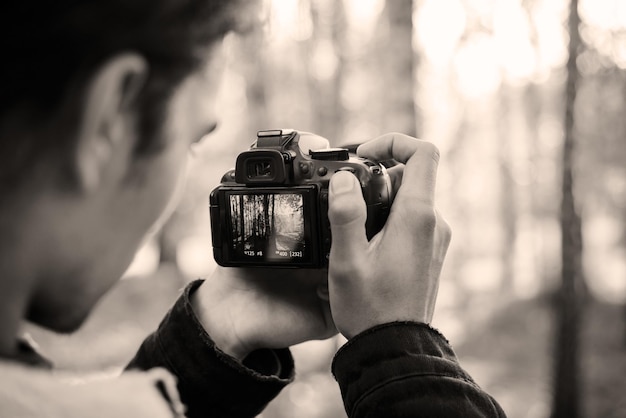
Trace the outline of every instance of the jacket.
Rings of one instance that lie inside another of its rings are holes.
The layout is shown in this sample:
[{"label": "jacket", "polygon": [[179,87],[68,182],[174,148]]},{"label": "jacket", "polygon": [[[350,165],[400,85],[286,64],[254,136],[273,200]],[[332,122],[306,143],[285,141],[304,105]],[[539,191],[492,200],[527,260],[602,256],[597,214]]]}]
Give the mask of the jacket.
[{"label": "jacket", "polygon": [[[460,366],[454,352],[445,338],[436,330],[425,324],[409,322],[395,322],[372,328],[353,338],[339,350],[333,361],[332,372],[339,384],[347,413],[350,418],[383,417],[506,417],[505,413],[496,401],[481,389]],[[260,413],[267,403],[277,395],[282,388],[294,379],[294,364],[289,350],[261,350],[252,354],[242,365],[223,353],[215,346],[198,321],[191,308],[190,295],[202,282],[198,281],[189,285],[156,331],[143,344],[130,366],[145,369],[158,366],[167,368],[177,376],[181,399],[188,406],[188,417],[253,417]]]},{"label": "jacket", "polygon": [[[179,417],[183,412],[178,396],[186,406],[186,417],[255,417],[294,377],[294,363],[289,349],[259,350],[249,355],[242,364],[218,349],[200,324],[192,309],[190,297],[203,281],[195,281],[188,286],[162,321],[156,331],[147,337],[128,366],[128,371],[115,381],[93,385],[71,385],[55,380],[48,370],[43,369],[48,363],[24,343],[22,349],[23,354],[18,360],[29,364],[28,368],[1,361],[0,398],[0,417],[35,417],[124,416]],[[369,329],[348,341],[336,354],[332,364],[332,372],[339,384],[347,415],[351,418],[380,417],[505,417],[505,413],[494,399],[484,392],[461,367],[447,340],[436,330],[425,324],[409,322],[394,322]],[[165,368],[177,378],[177,390],[166,384],[166,379],[153,373],[137,373],[132,370],[146,370],[158,367]]]}]

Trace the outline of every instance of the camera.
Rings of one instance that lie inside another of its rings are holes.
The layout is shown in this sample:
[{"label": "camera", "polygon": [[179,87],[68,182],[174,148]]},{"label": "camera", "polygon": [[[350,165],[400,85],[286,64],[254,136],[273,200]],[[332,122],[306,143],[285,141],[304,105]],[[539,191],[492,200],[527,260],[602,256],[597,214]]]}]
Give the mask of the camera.
[{"label": "camera", "polygon": [[284,129],[259,131],[255,142],[250,149],[239,154],[234,169],[225,173],[219,186],[210,193],[210,205],[213,251],[216,262],[223,266],[256,267],[293,267],[322,268],[328,265],[331,242],[331,232],[328,217],[328,188],[330,179],[337,171],[348,171],[354,174],[359,180],[367,207],[367,220],[364,226],[368,240],[384,227],[391,205],[391,183],[384,165],[357,156],[347,148],[302,149],[311,137],[320,138],[312,134]]}]

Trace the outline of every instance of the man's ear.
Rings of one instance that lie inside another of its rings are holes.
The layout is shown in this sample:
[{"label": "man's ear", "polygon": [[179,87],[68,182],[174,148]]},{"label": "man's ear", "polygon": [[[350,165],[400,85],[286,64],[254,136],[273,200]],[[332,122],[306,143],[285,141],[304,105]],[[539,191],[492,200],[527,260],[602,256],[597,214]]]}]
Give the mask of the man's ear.
[{"label": "man's ear", "polygon": [[138,114],[135,106],[137,98],[145,83],[148,73],[148,64],[142,56],[135,53],[123,53],[113,57],[100,66],[94,73],[85,87],[83,105],[80,111],[82,116],[77,135],[75,154],[75,169],[78,185],[84,191],[91,192],[99,187],[108,170],[115,169],[119,170],[127,168],[112,163],[121,152],[128,152],[132,149],[137,136],[136,130]]}]

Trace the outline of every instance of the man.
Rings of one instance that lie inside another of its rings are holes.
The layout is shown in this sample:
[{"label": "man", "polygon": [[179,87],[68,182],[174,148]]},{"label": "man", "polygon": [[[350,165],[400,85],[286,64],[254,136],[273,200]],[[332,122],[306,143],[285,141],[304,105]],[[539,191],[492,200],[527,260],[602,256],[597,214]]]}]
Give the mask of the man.
[{"label": "man", "polygon": [[[232,0],[96,0],[33,1],[3,2],[0,25],[3,59],[0,119],[0,183],[3,197],[0,206],[0,348],[4,383],[0,388],[0,416],[180,416],[185,408],[189,417],[212,416],[246,417],[255,416],[293,378],[294,366],[288,347],[301,341],[331,337],[337,330],[349,339],[332,364],[349,416],[504,416],[499,406],[460,368],[446,340],[430,327],[439,277],[451,232],[435,210],[433,200],[438,154],[434,145],[399,134],[384,135],[360,147],[359,154],[378,161],[393,158],[406,165],[391,171],[395,196],[391,213],[383,230],[368,242],[364,234],[365,207],[357,179],[342,171],[331,180],[329,200],[333,240],[329,271],[219,269],[205,282],[192,282],[153,334],[145,340],[129,367],[149,371],[121,377],[118,382],[70,387],[45,371],[20,365],[46,366],[46,362],[20,335],[20,325],[25,319],[60,333],[77,329],[98,300],[122,274],[147,232],[165,218],[182,183],[188,147],[215,127],[216,117],[210,110],[220,80],[221,42],[225,33],[237,27],[238,18],[253,13]],[[170,372],[178,381],[174,390]]]}]

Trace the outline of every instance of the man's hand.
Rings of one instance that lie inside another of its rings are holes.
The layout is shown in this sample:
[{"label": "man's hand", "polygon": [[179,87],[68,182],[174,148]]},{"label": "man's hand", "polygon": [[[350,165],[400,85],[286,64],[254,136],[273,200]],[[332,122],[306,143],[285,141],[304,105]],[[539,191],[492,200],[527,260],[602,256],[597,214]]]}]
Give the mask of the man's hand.
[{"label": "man's hand", "polygon": [[327,299],[323,294],[328,274],[327,270],[283,269],[251,269],[218,267],[212,276],[198,289],[193,300],[194,310],[205,328],[220,349],[230,355],[241,360],[253,350],[263,348],[283,348],[309,340],[329,338],[338,332],[333,324]]},{"label": "man's hand", "polygon": [[393,133],[384,135],[360,146],[357,152],[360,156],[379,161],[393,159],[403,164],[390,169],[394,198],[389,217],[383,229],[368,242],[365,231],[366,207],[357,177],[347,172],[339,172],[331,179],[329,195],[329,216],[332,232],[332,243],[329,268],[329,290],[332,315],[338,330],[348,338],[376,325],[396,321],[431,322],[437,294],[439,277],[451,235],[450,228],[434,209],[434,193],[439,154],[435,145],[400,134]]}]

